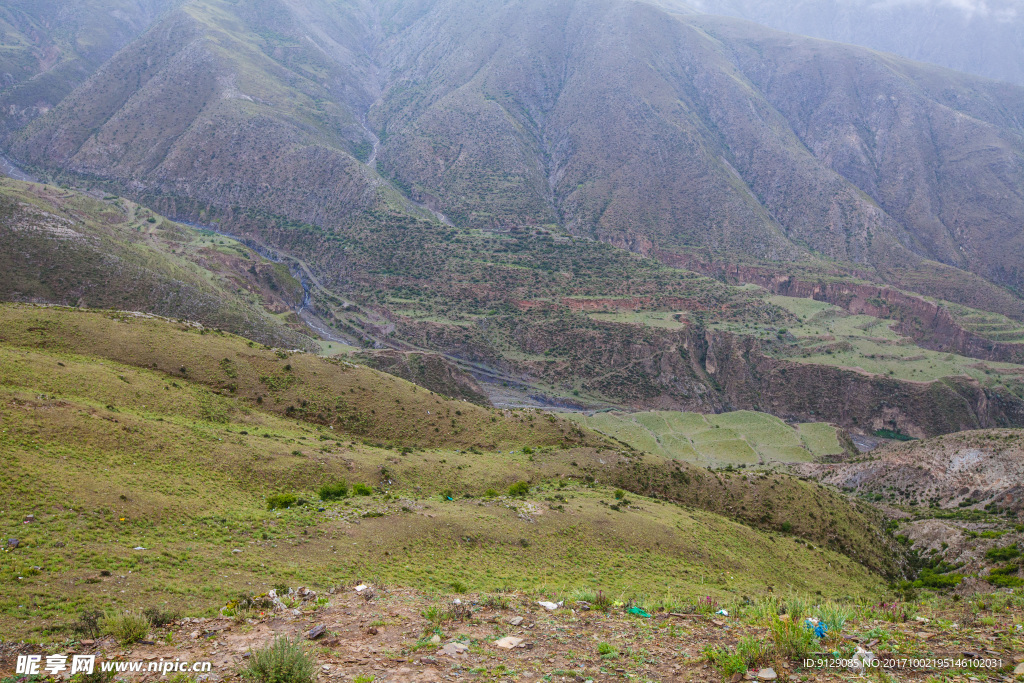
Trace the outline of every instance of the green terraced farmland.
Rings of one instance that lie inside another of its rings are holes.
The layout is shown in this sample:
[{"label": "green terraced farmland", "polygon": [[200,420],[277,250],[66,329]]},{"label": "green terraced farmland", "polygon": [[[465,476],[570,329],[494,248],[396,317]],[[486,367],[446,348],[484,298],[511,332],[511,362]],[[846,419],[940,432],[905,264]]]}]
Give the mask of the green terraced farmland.
[{"label": "green terraced farmland", "polygon": [[663,456],[706,466],[806,462],[818,457],[843,453],[835,426],[823,423],[801,424],[794,428],[778,418],[767,414],[749,411],[739,411],[716,415],[667,411],[652,411],[631,414],[613,413],[600,413],[592,416],[574,415],[570,417],[580,423],[643,450]]},{"label": "green terraced farmland", "polygon": [[[771,296],[768,301],[789,311],[800,321],[784,329],[757,324],[728,323],[714,326],[742,334],[767,339],[783,335],[795,337],[797,343],[775,353],[795,362],[843,367],[869,374],[886,375],[899,379],[926,382],[954,376],[969,376],[988,386],[1004,385],[1019,388],[1024,366],[976,359],[949,353],[925,349],[892,329],[894,322],[866,315],[853,315],[834,305],[809,299],[778,296]],[[1013,336],[1017,332],[993,322],[1005,337]]]}]

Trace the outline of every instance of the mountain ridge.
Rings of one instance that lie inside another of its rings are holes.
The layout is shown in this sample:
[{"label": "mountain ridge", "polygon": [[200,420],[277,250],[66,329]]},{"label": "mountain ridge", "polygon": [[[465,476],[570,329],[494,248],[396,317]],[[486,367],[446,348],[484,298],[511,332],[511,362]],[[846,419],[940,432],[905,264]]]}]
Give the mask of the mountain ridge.
[{"label": "mountain ridge", "polygon": [[[398,190],[461,225],[495,230],[517,224],[557,226],[633,250],[709,248],[787,262],[817,256],[882,268],[931,258],[1006,285],[1019,286],[1024,245],[1014,225],[1024,210],[1024,126],[1016,113],[1024,104],[1024,89],[969,77],[866,50],[782,34],[741,22],[642,3],[584,0],[543,3],[523,0],[503,10],[453,0],[352,5],[339,12],[314,3],[297,8],[280,0],[252,0],[233,6],[214,0],[195,0],[157,22],[145,39],[127,47],[64,102],[13,137],[13,156],[36,168],[139,196],[162,196],[181,205],[181,217],[249,209],[329,228],[379,206],[404,206]],[[132,81],[137,64],[151,64]]]}]

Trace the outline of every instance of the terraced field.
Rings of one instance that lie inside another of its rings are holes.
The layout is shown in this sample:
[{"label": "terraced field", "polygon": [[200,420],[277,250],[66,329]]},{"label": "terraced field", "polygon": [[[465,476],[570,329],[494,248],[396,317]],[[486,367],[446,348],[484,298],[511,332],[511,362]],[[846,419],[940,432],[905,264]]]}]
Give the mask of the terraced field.
[{"label": "terraced field", "polygon": [[[923,348],[891,329],[892,321],[865,315],[853,315],[834,305],[810,299],[779,296],[770,296],[769,301],[793,314],[798,322],[787,327],[772,327],[756,324],[731,323],[714,326],[762,338],[797,342],[778,349],[777,353],[797,362],[853,368],[867,373],[892,376],[899,379],[925,382],[953,376],[970,376],[988,386],[1018,386],[1024,373],[1024,366],[981,360]],[[1008,329],[1001,334],[1017,334]]]},{"label": "terraced field", "polygon": [[576,415],[569,416],[585,426],[613,437],[636,448],[667,457],[705,466],[806,462],[818,457],[843,453],[835,427],[822,423],[801,424],[794,427],[771,415],[749,411],[739,411],[715,415],[666,411],[653,411],[630,414],[600,413],[592,416]]},{"label": "terraced field", "polygon": [[952,304],[947,304],[951,312],[960,324],[967,330],[984,338],[999,342],[1017,343],[1024,342],[1024,325],[1004,315],[992,312],[978,310]]}]

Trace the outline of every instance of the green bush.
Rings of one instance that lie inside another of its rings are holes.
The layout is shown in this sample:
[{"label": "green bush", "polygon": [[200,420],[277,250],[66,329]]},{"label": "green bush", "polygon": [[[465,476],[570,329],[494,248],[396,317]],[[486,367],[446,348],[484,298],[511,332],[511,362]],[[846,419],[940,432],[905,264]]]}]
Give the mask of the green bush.
[{"label": "green bush", "polygon": [[338,500],[347,497],[349,492],[348,483],[344,480],[336,482],[324,484],[320,488],[318,492],[319,497],[324,501]]},{"label": "green bush", "polygon": [[616,500],[621,500],[625,497],[625,493],[622,489],[618,489],[614,491],[614,496]]},{"label": "green bush", "polygon": [[132,644],[145,639],[149,632],[151,625],[147,617],[140,613],[125,612],[120,614],[108,614],[101,621],[99,625],[102,632],[112,636],[122,645]]},{"label": "green bush", "polygon": [[959,574],[948,574],[938,573],[931,569],[925,568],[921,572],[917,580],[913,582],[914,587],[921,588],[927,588],[941,590],[956,587],[962,581],[963,576]]},{"label": "green bush", "polygon": [[529,484],[524,481],[520,481],[513,484],[509,487],[509,495],[514,497],[519,496],[526,496],[529,492]]},{"label": "green bush", "polygon": [[278,637],[270,645],[252,652],[247,667],[240,672],[242,677],[261,683],[314,683],[318,667],[315,657],[305,651],[300,640],[292,640],[286,637]]},{"label": "green bush", "polygon": [[267,510],[284,509],[292,507],[298,502],[298,498],[294,494],[286,493],[270,495],[267,500]]},{"label": "green bush", "polygon": [[747,669],[758,668],[770,664],[773,656],[772,650],[769,644],[761,638],[754,636],[747,636],[740,639],[736,646],[736,653]]},{"label": "green bush", "polygon": [[886,429],[881,429],[874,432],[875,436],[882,438],[904,441],[916,440],[915,438],[903,433],[897,431]]},{"label": "green bush", "polygon": [[803,625],[802,620],[793,616],[789,620],[775,619],[769,624],[769,629],[775,649],[781,657],[789,659],[804,659],[813,650],[815,639],[814,633]]},{"label": "green bush", "polygon": [[830,637],[838,637],[844,628],[846,623],[852,615],[852,609],[834,602],[830,602],[818,607],[817,612],[817,616],[827,627],[827,635]]},{"label": "green bush", "polygon": [[791,619],[795,622],[803,620],[808,613],[808,602],[804,599],[798,596],[794,596],[786,599],[786,613],[790,615]]},{"label": "green bush", "polygon": [[986,553],[986,558],[991,561],[1000,562],[1004,562],[1020,556],[1020,550],[1016,544],[989,549]]},{"label": "green bush", "polygon": [[102,633],[100,625],[103,618],[103,613],[98,610],[87,610],[80,614],[79,619],[75,622],[71,624],[70,629],[79,636],[84,639],[97,639]]},{"label": "green bush", "polygon": [[484,497],[493,498],[498,496],[499,492],[493,488],[489,488],[483,493]]},{"label": "green bush", "polygon": [[704,647],[703,654],[704,658],[717,669],[724,678],[728,678],[736,674],[745,674],[748,668],[743,659],[740,655],[723,647],[714,647],[709,645]]},{"label": "green bush", "polygon": [[619,658],[619,651],[607,642],[602,642],[597,645],[597,650],[602,659],[612,660]]},{"label": "green bush", "polygon": [[362,483],[358,483],[353,485],[352,491],[354,495],[363,496],[371,496],[373,492],[372,488]]}]

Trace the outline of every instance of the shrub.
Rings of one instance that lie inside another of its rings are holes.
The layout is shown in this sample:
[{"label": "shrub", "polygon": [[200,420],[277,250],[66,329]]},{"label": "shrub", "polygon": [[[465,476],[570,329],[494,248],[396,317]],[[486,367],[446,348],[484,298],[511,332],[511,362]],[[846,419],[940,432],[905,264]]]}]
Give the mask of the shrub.
[{"label": "shrub", "polygon": [[1000,562],[1004,562],[1015,558],[1020,555],[1020,551],[1016,544],[1013,544],[1008,546],[993,548],[986,552],[986,558],[991,561]]},{"label": "shrub", "polygon": [[97,639],[101,634],[100,622],[103,617],[103,613],[98,610],[87,610],[80,615],[77,621],[70,625],[71,630],[83,639]]},{"label": "shrub", "polygon": [[354,495],[363,496],[371,496],[373,493],[372,488],[362,483],[358,483],[353,485],[352,491]]},{"label": "shrub", "polygon": [[956,587],[962,581],[963,576],[959,574],[947,574],[939,573],[929,568],[925,568],[921,572],[917,580],[913,583],[914,587],[921,588],[929,588],[939,590]]},{"label": "shrub", "polygon": [[153,627],[161,628],[175,621],[180,617],[177,611],[168,609],[166,610],[156,607],[151,607],[143,610],[143,614],[148,620]]},{"label": "shrub", "polygon": [[790,615],[791,619],[795,623],[802,620],[808,614],[808,605],[807,601],[799,597],[795,596],[787,599],[786,602],[786,613]]},{"label": "shrub", "polygon": [[812,650],[815,638],[814,633],[803,625],[802,621],[792,616],[789,620],[776,619],[772,621],[769,627],[775,649],[780,656],[789,659],[804,659]]},{"label": "shrub", "polygon": [[838,638],[844,628],[846,623],[852,615],[852,612],[849,608],[834,602],[830,602],[823,605],[819,606],[817,610],[817,616],[827,627],[827,634],[829,638]]},{"label": "shrub", "polygon": [[481,604],[489,608],[501,610],[508,609],[510,606],[510,602],[508,598],[502,595],[486,595],[481,598]]},{"label": "shrub", "polygon": [[781,605],[781,601],[776,597],[772,595],[768,595],[755,601],[750,605],[749,612],[755,622],[765,624],[778,617]]},{"label": "shrub", "polygon": [[294,494],[286,493],[270,495],[267,500],[267,510],[284,509],[292,507],[298,502],[298,498]]},{"label": "shrub", "polygon": [[322,485],[318,492],[319,497],[324,501],[339,500],[348,496],[349,490],[347,483],[344,479],[340,481]]},{"label": "shrub", "polygon": [[766,666],[771,662],[773,653],[769,644],[762,639],[754,636],[747,636],[740,639],[736,647],[736,653],[746,668],[758,668],[762,666]]},{"label": "shrub", "polygon": [[513,484],[509,487],[509,495],[514,497],[519,496],[526,496],[529,492],[529,484],[524,481],[520,481]]},{"label": "shrub", "polygon": [[269,645],[259,650],[253,651],[250,657],[248,666],[240,672],[241,676],[262,683],[313,683],[318,669],[316,659],[305,651],[300,640],[292,640],[286,637],[278,637]]},{"label": "shrub", "polygon": [[610,660],[618,658],[619,654],[618,650],[608,643],[606,642],[600,642],[597,647],[597,651],[601,658]]},{"label": "shrub", "polygon": [[499,492],[493,488],[489,488],[483,493],[484,497],[493,498],[498,496]]},{"label": "shrub", "polygon": [[528,446],[523,448],[523,453],[529,455],[534,453],[534,450],[530,447]]},{"label": "shrub", "polygon": [[616,500],[621,500],[625,497],[625,493],[622,489],[618,489],[614,491],[614,496]]},{"label": "shrub", "polygon": [[704,647],[703,654],[704,658],[718,670],[724,678],[728,678],[736,674],[744,674],[747,670],[747,666],[740,655],[723,647],[714,647],[709,645]]},{"label": "shrub", "polygon": [[120,614],[107,614],[100,622],[101,631],[114,637],[120,644],[125,645],[135,643],[145,639],[149,632],[151,625],[146,616],[140,613],[125,612]]}]

